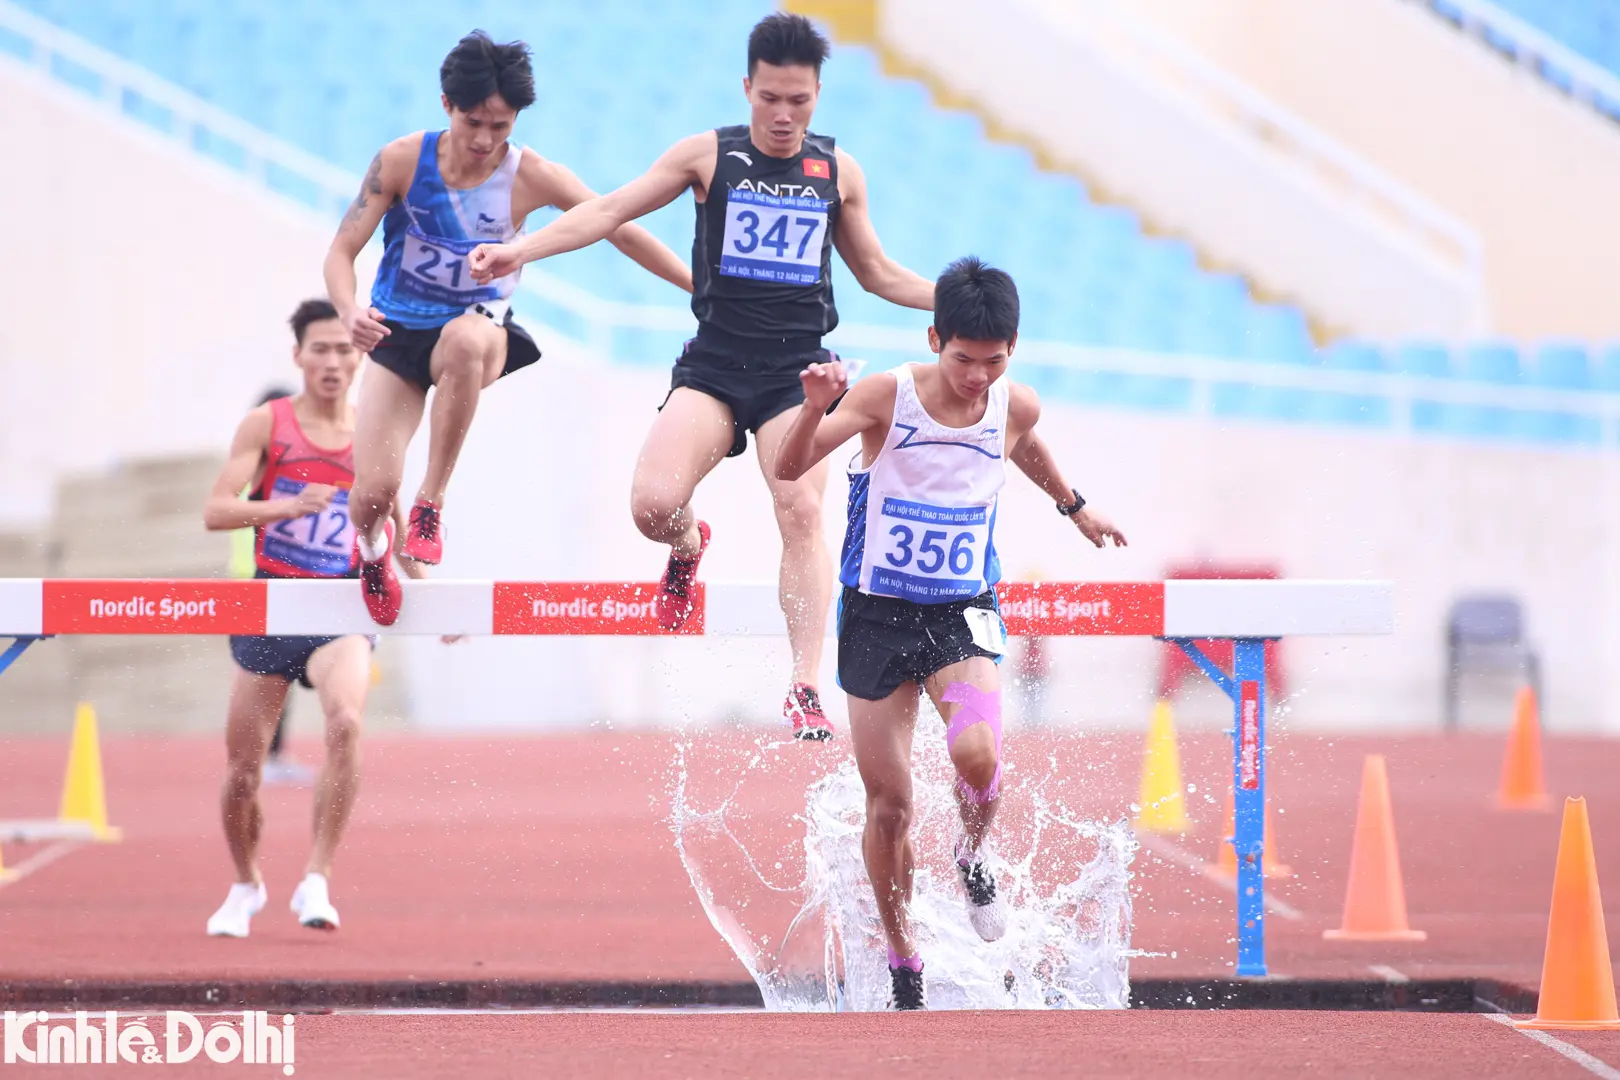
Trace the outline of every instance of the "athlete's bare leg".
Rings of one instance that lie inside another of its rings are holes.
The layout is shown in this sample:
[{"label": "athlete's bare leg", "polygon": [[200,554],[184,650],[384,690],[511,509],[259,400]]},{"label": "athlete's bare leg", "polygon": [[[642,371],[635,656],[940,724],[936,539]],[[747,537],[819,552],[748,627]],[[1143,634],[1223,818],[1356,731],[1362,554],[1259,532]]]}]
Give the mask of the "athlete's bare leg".
[{"label": "athlete's bare leg", "polygon": [[760,427],[756,441],[759,462],[772,497],[782,545],[779,585],[780,603],[786,620],[794,666],[794,681],[813,684],[817,682],[833,585],[832,567],[822,528],[822,502],[828,474],[827,462],[822,461],[796,481],[782,481],[775,478],[776,457],[784,434],[799,412],[796,408],[771,419]]},{"label": "athlete's bare leg", "polygon": [[[969,786],[982,792],[989,788],[994,779],[999,762],[995,736],[987,723],[977,722],[961,731],[950,748],[950,756],[958,774]],[[999,692],[998,671],[993,661],[982,657],[973,657],[948,666],[928,678],[925,684],[926,691],[948,727],[961,704],[942,700],[944,693],[952,683],[966,683],[986,692]],[[999,804],[999,797],[981,804],[968,800],[958,784],[954,789],[970,849],[977,852]]]},{"label": "athlete's bare leg", "polygon": [[723,459],[733,444],[734,430],[731,409],[715,398],[684,386],[673,390],[645,439],[632,480],[631,509],[637,528],[647,538],[671,546],[676,557],[691,558],[699,551],[700,537],[690,503],[697,484]]},{"label": "athlete's bare leg", "polygon": [[237,668],[234,674],[227,713],[226,742],[228,772],[220,795],[224,833],[240,884],[258,884],[261,880],[258,863],[258,850],[264,815],[259,798],[262,769],[269,742],[290,688],[287,680],[279,676],[253,674]]},{"label": "athlete's bare leg", "polygon": [[466,313],[445,324],[431,355],[430,370],[435,387],[430,423],[429,459],[417,499],[442,507],[446,489],[475,414],[482,390],[501,377],[507,358],[508,335],[505,329],[483,314]]},{"label": "athlete's bare leg", "polygon": [[315,688],[324,713],[326,729],[326,758],[316,788],[313,826],[314,842],[305,872],[330,876],[332,857],[350,815],[358,789],[362,719],[370,680],[372,649],[366,637],[351,635],[332,641],[313,652],[308,665],[309,680]]},{"label": "athlete's bare leg", "polygon": [[357,406],[354,450],[356,478],[349,500],[355,530],[374,544],[382,542],[384,524],[392,512],[403,478],[406,449],[422,418],[426,395],[424,390],[377,363],[371,361],[365,365]]},{"label": "athlete's bare leg", "polygon": [[880,702],[849,697],[850,728],[856,762],[866,790],[866,821],[862,844],[863,855],[889,946],[903,958],[917,955],[916,943],[910,932],[908,918],[915,867],[915,854],[910,837],[913,809],[911,754],[919,696],[915,683],[906,683]]}]

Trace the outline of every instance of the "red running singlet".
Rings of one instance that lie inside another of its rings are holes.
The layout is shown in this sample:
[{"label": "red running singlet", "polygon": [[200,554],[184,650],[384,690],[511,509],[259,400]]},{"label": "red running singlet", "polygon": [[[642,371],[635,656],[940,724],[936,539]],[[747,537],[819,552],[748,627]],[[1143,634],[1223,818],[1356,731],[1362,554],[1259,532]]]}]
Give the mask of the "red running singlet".
[{"label": "red running singlet", "polygon": [[358,569],[354,527],[350,516],[348,498],[355,477],[352,445],[336,451],[324,449],[309,442],[297,420],[290,397],[271,401],[272,425],[268,457],[262,478],[251,498],[262,500],[293,498],[309,483],[332,485],[339,489],[324,511],[259,527],[256,534],[255,561],[259,574],[275,577],[352,577]]}]

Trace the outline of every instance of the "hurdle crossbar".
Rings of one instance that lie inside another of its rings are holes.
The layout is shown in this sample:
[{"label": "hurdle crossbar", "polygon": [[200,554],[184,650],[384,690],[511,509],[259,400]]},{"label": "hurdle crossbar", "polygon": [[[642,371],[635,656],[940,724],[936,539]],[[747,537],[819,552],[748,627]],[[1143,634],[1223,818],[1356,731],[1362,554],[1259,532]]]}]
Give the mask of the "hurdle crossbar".
[{"label": "hurdle crossbar", "polygon": [[[17,639],[0,657],[0,674],[41,636],[96,634],[145,634],[333,636],[360,633],[411,635],[554,635],[785,636],[775,583],[698,584],[692,614],[679,632],[660,629],[654,611],[657,583],[592,582],[407,581],[401,616],[391,627],[379,627],[368,617],[359,584],[351,580],[264,580],[0,579],[0,636]],[[1264,893],[1265,692],[1264,645],[1267,640],[1300,635],[1386,635],[1394,630],[1393,586],[1381,581],[1232,580],[1176,580],[1160,582],[1008,582],[996,587],[1007,632],[1015,636],[1144,636],[1164,639],[1184,650],[1233,702],[1234,849],[1237,856],[1237,975],[1266,976]],[[1234,671],[1226,673],[1197,644],[1210,638],[1233,641]]]},{"label": "hurdle crossbar", "polygon": [[[379,628],[367,614],[358,582],[350,580],[285,580],[0,579],[0,637],[70,634],[327,635],[374,633],[409,635],[663,635],[653,612],[657,583],[595,582],[406,581],[402,614],[393,626]],[[1264,581],[1177,580],[1162,582],[1008,582],[997,587],[1007,632],[1015,636],[1144,636],[1174,638],[1272,638],[1303,635],[1375,635],[1393,632],[1393,589],[1387,581]],[[776,583],[699,584],[691,619],[674,636],[784,636]]]}]

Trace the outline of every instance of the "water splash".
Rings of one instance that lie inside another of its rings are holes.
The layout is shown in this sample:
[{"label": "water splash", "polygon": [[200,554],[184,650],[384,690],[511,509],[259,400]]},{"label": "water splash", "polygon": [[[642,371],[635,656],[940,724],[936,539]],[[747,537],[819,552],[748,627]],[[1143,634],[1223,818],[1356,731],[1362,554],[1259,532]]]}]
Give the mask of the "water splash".
[{"label": "water splash", "polygon": [[[758,984],[767,1009],[783,1011],[882,1010],[889,1000],[886,948],[860,849],[866,796],[852,759],[820,755],[800,743],[707,734],[686,735],[677,743],[671,823],[678,851],[708,918]],[[1130,869],[1137,845],[1124,821],[1099,823],[1072,812],[1054,791],[1064,780],[1053,760],[1042,776],[1019,776],[1008,763],[1007,796],[991,833],[991,861],[1008,914],[1008,932],[998,943],[981,942],[969,923],[951,851],[960,826],[941,726],[920,719],[914,759],[914,842],[918,863],[910,915],[926,965],[926,989],[931,1009],[993,1009],[1125,1008],[1128,1002],[1131,916]]]}]

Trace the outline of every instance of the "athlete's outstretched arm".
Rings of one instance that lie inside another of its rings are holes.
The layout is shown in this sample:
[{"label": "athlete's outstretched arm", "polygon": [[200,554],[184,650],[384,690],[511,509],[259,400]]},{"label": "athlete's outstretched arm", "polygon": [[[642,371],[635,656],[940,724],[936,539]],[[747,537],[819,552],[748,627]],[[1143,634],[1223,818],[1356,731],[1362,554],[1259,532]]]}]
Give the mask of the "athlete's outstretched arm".
[{"label": "athlete's outstretched arm", "polygon": [[866,180],[860,167],[853,157],[841,149],[837,151],[841,205],[834,239],[837,250],[863,289],[901,306],[932,311],[934,306],[934,284],[886,256],[870,219]]},{"label": "athlete's outstretched arm", "polygon": [[241,497],[243,490],[253,481],[269,445],[272,423],[270,407],[265,405],[251,411],[239,425],[227,460],[217,477],[204,506],[203,517],[205,528],[213,532],[255,527],[322,511],[331,500],[337,489],[327,485],[309,484],[296,497],[252,502]]},{"label": "athlete's outstretched arm", "polygon": [[[1042,411],[1037,395],[1031,388],[1018,384],[1012,384],[1010,391],[1008,424],[1011,431],[1020,433],[1009,454],[1010,460],[1029,478],[1060,506],[1073,505],[1073,489],[1064,478],[1053,454],[1034,429]],[[1116,546],[1127,546],[1126,538],[1111,522],[1083,508],[1071,517],[1080,532],[1097,547],[1104,547],[1110,538]]]},{"label": "athlete's outstretched arm", "polygon": [[420,134],[397,140],[381,149],[374,158],[356,196],[343,217],[325,260],[323,271],[329,297],[357,349],[368,353],[390,332],[382,325],[383,315],[372,308],[358,304],[355,260],[371,239],[385,212],[403,196],[409,184],[421,138]]},{"label": "athlete's outstretched arm", "polygon": [[700,167],[715,155],[717,138],[712,131],[683,139],[663,154],[646,173],[608,194],[581,202],[541,229],[515,243],[479,245],[468,259],[473,278],[481,283],[510,274],[524,264],[588,246],[612,235],[622,226],[673,201],[701,180]]},{"label": "athlete's outstretched arm", "polygon": [[[778,453],[775,471],[776,478],[783,481],[797,480],[835,449],[849,439],[881,425],[886,430],[893,411],[896,381],[892,375],[877,374],[848,389],[847,373],[841,361],[812,364],[799,375],[807,398],[785,434]],[[826,412],[840,396],[844,398],[829,416]]]},{"label": "athlete's outstretched arm", "polygon": [[[625,223],[609,234],[606,239],[626,255],[653,274],[690,293],[693,288],[691,269],[687,262],[658,240],[644,228],[634,223]],[[526,152],[524,159],[525,168],[532,166],[536,188],[543,193],[541,202],[565,212],[598,197],[578,176],[561,164],[545,160]]]}]

